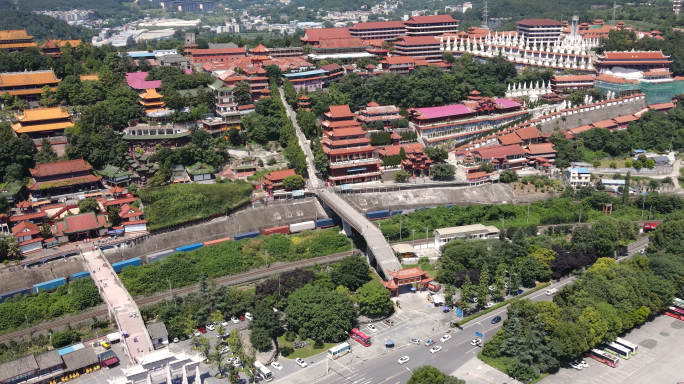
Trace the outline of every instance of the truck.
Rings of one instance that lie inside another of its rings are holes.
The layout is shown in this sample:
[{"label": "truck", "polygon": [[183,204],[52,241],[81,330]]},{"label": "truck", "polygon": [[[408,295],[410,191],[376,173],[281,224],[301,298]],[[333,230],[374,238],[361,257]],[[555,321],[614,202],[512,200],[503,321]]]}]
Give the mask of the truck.
[{"label": "truck", "polygon": [[555,294],[556,292],[557,294],[558,289],[554,288],[546,290],[546,295],[551,296]]},{"label": "truck", "polygon": [[428,295],[428,299],[435,307],[438,306],[443,306],[445,302],[444,298],[443,298],[439,295]]},{"label": "truck", "polygon": [[427,286],[428,290],[435,292],[439,291],[441,289],[441,285],[435,282],[429,282]]}]

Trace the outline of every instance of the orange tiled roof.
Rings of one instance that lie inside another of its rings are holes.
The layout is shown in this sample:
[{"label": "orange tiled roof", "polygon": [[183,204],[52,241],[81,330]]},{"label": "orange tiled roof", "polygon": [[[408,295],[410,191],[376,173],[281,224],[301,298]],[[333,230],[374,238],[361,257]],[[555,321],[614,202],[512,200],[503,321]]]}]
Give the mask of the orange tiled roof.
[{"label": "orange tiled roof", "polygon": [[21,123],[32,122],[46,120],[59,119],[70,118],[70,114],[66,110],[62,110],[61,107],[54,107],[48,108],[27,109],[23,111],[23,115],[16,115],[16,119]]},{"label": "orange tiled roof", "polygon": [[86,81],[98,81],[99,79],[99,78],[98,74],[81,74],[83,75],[79,75],[80,79],[81,82]]},{"label": "orange tiled roof", "polygon": [[28,35],[25,29],[21,29],[19,30],[0,30],[0,41],[13,40],[28,40],[33,39],[33,35]]},{"label": "orange tiled roof", "polygon": [[25,133],[49,131],[60,130],[72,127],[74,123],[70,121],[60,122],[32,125],[23,126],[20,124],[13,124],[12,127],[17,134],[21,134]]},{"label": "orange tiled roof", "polygon": [[417,266],[419,267],[405,268],[399,271],[389,272],[389,273],[393,278],[398,279],[403,279],[422,276],[422,275],[427,274],[427,271],[422,271],[421,267]]},{"label": "orange tiled roof", "polygon": [[36,47],[38,43],[32,42],[28,42],[26,43],[18,43],[0,44],[0,48],[2,49],[23,48]]},{"label": "orange tiled roof", "polygon": [[141,93],[140,96],[143,99],[153,99],[162,98],[163,96],[157,92],[155,88],[151,88],[149,89],[145,89],[145,92]]},{"label": "orange tiled roof", "polygon": [[41,164],[37,164],[35,169],[30,169],[31,175],[41,177],[50,176],[83,171],[88,171],[93,168],[82,159],[76,159],[74,160],[60,161],[52,163]]},{"label": "orange tiled roof", "polygon": [[29,85],[40,85],[58,83],[59,81],[52,70],[46,71],[27,72],[9,73],[4,73],[0,74],[0,87],[26,86]]}]

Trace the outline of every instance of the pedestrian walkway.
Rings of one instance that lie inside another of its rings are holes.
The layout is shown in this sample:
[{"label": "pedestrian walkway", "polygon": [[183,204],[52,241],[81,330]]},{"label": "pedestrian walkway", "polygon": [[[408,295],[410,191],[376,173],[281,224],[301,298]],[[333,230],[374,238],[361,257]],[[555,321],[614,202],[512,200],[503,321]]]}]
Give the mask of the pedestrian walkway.
[{"label": "pedestrian walkway", "polygon": [[114,315],[120,332],[124,332],[127,336],[122,339],[124,343],[124,349],[129,357],[132,364],[139,363],[144,355],[152,350],[152,345],[147,333],[146,328],[135,303],[120,281],[99,248],[83,254],[87,267],[98,288],[101,295],[109,307],[110,315]]}]

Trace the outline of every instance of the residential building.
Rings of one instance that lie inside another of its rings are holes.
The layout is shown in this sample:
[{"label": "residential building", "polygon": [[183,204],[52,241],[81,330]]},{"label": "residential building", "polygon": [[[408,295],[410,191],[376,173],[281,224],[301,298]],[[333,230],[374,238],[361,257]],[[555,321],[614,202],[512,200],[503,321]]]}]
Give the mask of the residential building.
[{"label": "residential building", "polygon": [[467,100],[462,103],[438,107],[418,108],[408,110],[411,127],[418,133],[420,141],[427,146],[435,146],[439,144],[447,144],[451,145],[471,138],[489,131],[496,127],[506,124],[525,117],[529,112],[520,104],[510,99],[499,99],[481,98],[477,100]]},{"label": "residential building", "polygon": [[264,189],[267,193],[271,194],[275,192],[284,190],[283,181],[286,177],[297,176],[294,169],[285,169],[287,170],[272,171],[264,176],[264,180],[262,184]]},{"label": "residential building", "polygon": [[164,323],[162,322],[156,322],[154,323],[150,323],[146,325],[148,334],[152,342],[153,347],[155,350],[163,347],[169,344],[168,336],[168,332]]},{"label": "residential building", "polygon": [[102,184],[111,187],[125,187],[129,185],[131,177],[131,172],[115,166],[107,165],[106,167],[96,172],[102,177]]},{"label": "residential building", "polygon": [[33,41],[33,35],[28,35],[25,29],[19,30],[0,30],[0,49],[4,49],[10,52],[17,51],[21,51],[27,48],[32,47],[36,47],[37,43]]},{"label": "residential building", "polygon": [[268,54],[272,59],[279,58],[296,58],[304,55],[303,47],[285,47],[283,48],[272,48],[268,49]]},{"label": "residential building", "polygon": [[351,36],[365,40],[378,40],[393,41],[400,36],[406,34],[406,28],[402,22],[398,21],[379,21],[377,22],[355,23],[353,27],[348,28]]},{"label": "residential building", "polygon": [[76,159],[43,164],[37,164],[35,169],[30,169],[32,178],[28,186],[28,190],[34,197],[53,196],[77,192],[99,189],[101,177],[95,176],[90,173],[92,167],[82,159]]},{"label": "residential building", "polygon": [[46,70],[42,71],[34,71],[7,73],[0,73],[0,94],[8,93],[13,96],[17,96],[29,100],[37,100],[42,93],[42,87],[49,86],[52,91],[56,92],[60,80],[57,78],[52,70]]},{"label": "residential building", "polygon": [[493,146],[475,149],[472,152],[474,159],[477,163],[490,162],[497,170],[512,169],[518,169],[527,166],[527,151],[519,145],[508,145],[506,146]]},{"label": "residential building", "polygon": [[436,229],[433,231],[434,237],[434,249],[438,250],[447,243],[454,240],[477,240],[498,238],[499,234],[499,228],[492,226],[486,226],[482,224],[473,224],[464,226],[445,228]]},{"label": "residential building", "polygon": [[25,190],[20,181],[13,181],[6,183],[0,183],[0,199],[5,199],[9,205],[14,204],[19,201],[21,197],[25,194]]},{"label": "residential building", "polygon": [[412,71],[416,66],[414,57],[409,56],[393,56],[389,57],[386,57],[380,61],[380,63],[382,70],[391,72],[396,73],[408,73]]},{"label": "residential building", "polygon": [[560,43],[561,34],[564,26],[564,24],[556,20],[550,19],[526,19],[517,22],[517,30],[518,36],[522,38],[525,43],[529,45],[534,45],[541,46],[542,44],[552,46]]},{"label": "residential building", "polygon": [[169,55],[161,56],[158,60],[160,66],[165,66],[176,67],[186,71],[190,70],[191,66],[190,59],[182,55],[176,54]]},{"label": "residential building", "polygon": [[191,166],[186,167],[186,171],[189,177],[191,182],[207,184],[205,183],[213,183],[215,168],[210,165],[199,162]]},{"label": "residential building", "polygon": [[208,87],[214,91],[214,112],[221,117],[221,122],[225,123],[219,129],[228,131],[233,127],[240,129],[240,124],[241,118],[237,103],[233,95],[233,87],[227,86],[220,78]]},{"label": "residential building", "polygon": [[323,84],[326,88],[330,83],[339,81],[343,77],[344,73],[344,69],[339,65],[335,63],[324,65],[320,67],[321,70],[325,70],[327,73],[323,78]]},{"label": "residential building", "polygon": [[20,114],[15,115],[16,123],[12,124],[12,128],[17,135],[27,134],[33,139],[38,139],[44,137],[48,137],[63,136],[66,128],[73,127],[74,123],[72,118],[68,111],[59,107],[27,109]]},{"label": "residential building", "polygon": [[376,102],[372,102],[367,104],[366,108],[360,110],[360,115],[357,116],[357,120],[369,126],[374,125],[376,121],[382,121],[385,127],[389,127],[393,121],[401,120],[404,117],[399,114],[401,110],[394,105],[380,106]]},{"label": "residential building", "polygon": [[595,64],[596,69],[599,73],[603,73],[607,71],[612,71],[614,67],[619,67],[623,69],[629,69],[638,71],[647,72],[656,69],[670,69],[671,63],[670,57],[663,54],[662,51],[639,51],[635,52],[606,52],[602,55],[598,55]]},{"label": "residential building", "polygon": [[541,143],[537,144],[532,144],[528,145],[526,149],[528,161],[528,164],[533,164],[538,167],[543,166],[548,167],[555,163],[555,160],[557,152],[554,148],[554,145],[551,143]]},{"label": "residential building", "polygon": [[594,77],[590,75],[567,75],[563,76],[554,76],[551,80],[551,91],[558,94],[569,94],[578,91],[584,91],[593,89],[594,85]]},{"label": "residential building", "polygon": [[159,94],[154,88],[148,88],[150,89],[145,89],[145,91],[139,94],[139,102],[143,107],[145,109],[145,113],[148,113],[164,109],[163,95]]},{"label": "residential building", "polygon": [[121,220],[121,227],[123,227],[124,232],[128,234],[131,233],[136,233],[147,232],[147,225],[148,221],[143,219],[143,213],[137,208],[127,203],[124,204],[119,207],[119,216]]},{"label": "residential building", "polygon": [[283,74],[283,78],[284,77],[289,80],[297,91],[299,91],[303,89],[310,92],[315,90],[322,89],[323,85],[323,80],[326,75],[327,77],[327,71],[320,69],[316,70],[306,71],[300,72]]},{"label": "residential building", "polygon": [[457,33],[458,25],[458,20],[453,19],[450,15],[434,15],[430,16],[414,16],[405,21],[404,24],[407,36],[438,36],[447,33]]},{"label": "residential building", "polygon": [[398,38],[394,43],[394,54],[398,56],[409,56],[415,58],[423,58],[427,61],[441,61],[444,53],[440,48],[440,41],[432,36],[404,36]]},{"label": "residential building", "polygon": [[208,49],[190,49],[184,52],[190,59],[193,64],[198,64],[212,62],[229,62],[246,56],[246,47],[240,47],[238,48],[230,48]]},{"label": "residential building", "polygon": [[68,44],[71,47],[75,49],[79,44],[84,43],[80,40],[55,40],[49,39],[39,47],[42,53],[50,56],[55,58],[60,57],[62,53],[61,49]]},{"label": "residential building", "polygon": [[540,142],[542,138],[536,126],[530,126],[528,127],[520,128],[513,131],[513,133],[519,137],[523,145],[527,145],[534,144]]},{"label": "residential building", "polygon": [[12,228],[12,235],[17,238],[19,249],[22,255],[34,252],[39,251],[43,248],[43,238],[41,234],[40,229],[37,225],[27,221],[21,221]]},{"label": "residential building", "polygon": [[575,188],[578,188],[584,186],[589,186],[591,182],[590,180],[591,172],[586,168],[569,168],[566,172],[566,179],[568,183]]},{"label": "residential building", "polygon": [[402,148],[403,148],[407,158],[401,161],[401,168],[403,169],[413,176],[417,177],[424,176],[428,176],[432,162],[425,153],[421,144],[417,143],[412,143],[410,144],[392,145],[376,148],[381,160],[383,160],[389,156],[399,156]]}]

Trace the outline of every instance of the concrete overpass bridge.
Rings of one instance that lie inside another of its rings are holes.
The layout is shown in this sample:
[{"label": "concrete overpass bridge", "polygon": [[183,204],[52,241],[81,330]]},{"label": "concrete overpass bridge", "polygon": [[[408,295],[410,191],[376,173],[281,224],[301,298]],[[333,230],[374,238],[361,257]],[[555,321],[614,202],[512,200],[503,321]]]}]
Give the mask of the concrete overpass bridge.
[{"label": "concrete overpass bridge", "polygon": [[343,221],[343,228],[349,236],[352,228],[362,235],[367,243],[368,249],[367,253],[370,263],[386,281],[390,278],[389,272],[399,271],[403,268],[380,230],[362,214],[355,209],[342,198],[330,189],[318,189],[316,192],[321,201],[337,213]]}]

